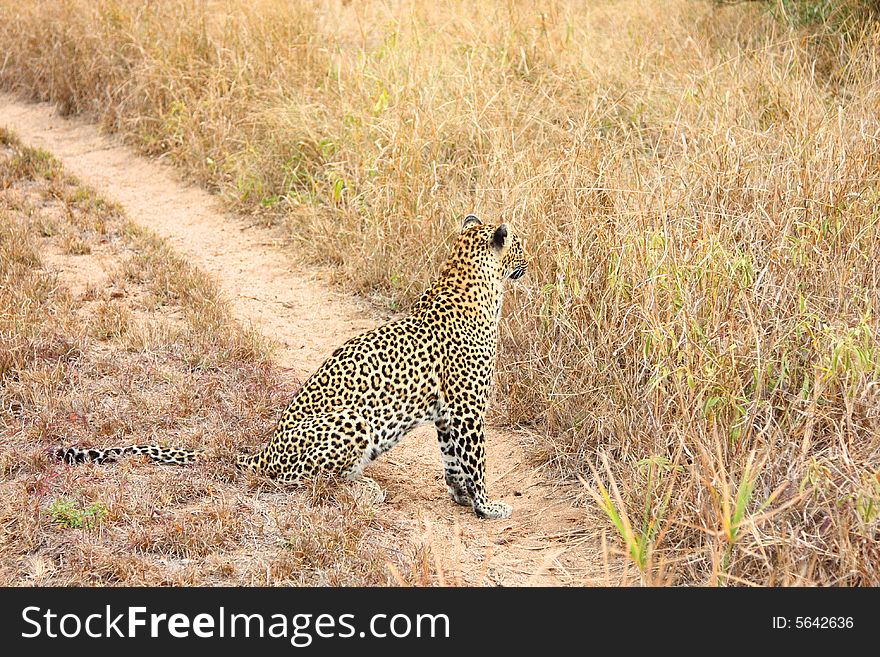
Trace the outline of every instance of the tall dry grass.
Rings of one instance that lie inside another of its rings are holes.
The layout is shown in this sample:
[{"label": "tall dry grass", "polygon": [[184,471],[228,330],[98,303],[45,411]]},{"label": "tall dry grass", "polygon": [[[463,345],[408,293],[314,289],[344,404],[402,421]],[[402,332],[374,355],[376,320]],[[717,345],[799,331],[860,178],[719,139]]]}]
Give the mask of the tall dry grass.
[{"label": "tall dry grass", "polygon": [[287,225],[297,253],[335,266],[342,284],[395,305],[408,303],[436,270],[448,237],[465,211],[512,221],[536,258],[528,282],[509,299],[498,395],[498,416],[545,432],[537,457],[561,476],[584,479],[584,502],[604,508],[639,579],[647,583],[880,584],[880,441],[877,424],[878,338],[880,31],[857,3],[763,3],[514,1],[302,2],[215,0],[16,2],[0,0],[1,85],[91,116],[149,153],[165,155],[238,206]]}]

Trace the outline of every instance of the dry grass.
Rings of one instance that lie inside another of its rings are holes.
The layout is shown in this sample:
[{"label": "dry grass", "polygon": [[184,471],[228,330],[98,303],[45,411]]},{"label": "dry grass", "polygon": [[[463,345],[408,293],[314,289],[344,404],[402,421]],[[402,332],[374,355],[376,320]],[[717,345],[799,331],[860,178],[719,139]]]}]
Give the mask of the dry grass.
[{"label": "dry grass", "polygon": [[[170,251],[159,239],[128,222],[119,211],[64,174],[50,155],[21,146],[8,132],[0,133],[0,461],[0,580],[8,584],[75,585],[337,584],[370,585],[393,583],[399,575],[422,582],[420,548],[409,544],[400,528],[385,526],[348,488],[318,481],[312,490],[286,490],[237,473],[231,464],[239,451],[253,451],[271,430],[293,387],[268,361],[268,347],[258,336],[238,328],[211,280]],[[60,444],[107,445],[146,442],[208,449],[209,462],[190,468],[168,468],[131,459],[111,466],[70,467],[50,459],[48,450]]]},{"label": "dry grass", "polygon": [[466,211],[513,220],[536,258],[528,283],[509,299],[497,415],[548,435],[537,456],[561,475],[585,479],[584,504],[601,504],[634,566],[627,582],[878,585],[880,568],[880,439],[877,424],[878,338],[880,31],[856,2],[701,3],[688,0],[580,3],[574,1],[322,3],[235,0],[138,2],[119,0],[20,3],[0,0],[1,84],[96,119],[149,153],[163,153],[237,206],[284,224],[307,256],[336,265],[341,284],[395,304],[407,304],[436,270],[445,239]]}]

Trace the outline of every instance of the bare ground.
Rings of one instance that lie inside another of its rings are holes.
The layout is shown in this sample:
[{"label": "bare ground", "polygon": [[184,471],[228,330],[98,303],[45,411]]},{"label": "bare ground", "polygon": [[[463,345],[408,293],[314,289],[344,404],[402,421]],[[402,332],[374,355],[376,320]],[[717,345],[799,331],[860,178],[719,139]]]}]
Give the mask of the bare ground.
[{"label": "bare ground", "polygon": [[[290,372],[291,395],[294,381],[304,379],[343,341],[387,319],[363,301],[337,293],[328,286],[329,272],[301,266],[283,246],[283,238],[275,231],[224,211],[217,199],[205,191],[181,182],[169,166],[137,155],[117,141],[100,134],[94,126],[82,120],[60,117],[49,105],[23,103],[8,95],[0,95],[0,124],[14,130],[26,144],[51,151],[71,173],[109,199],[120,204],[132,221],[154,230],[196,266],[211,274],[232,303],[236,316],[276,342],[275,361]],[[541,437],[489,429],[488,446],[490,494],[514,505],[514,515],[506,521],[482,521],[447,499],[433,428],[414,431],[399,446],[371,467],[369,473],[387,492],[387,498],[377,513],[396,525],[408,527],[414,543],[427,543],[442,581],[451,584],[554,585],[607,582],[609,566],[599,545],[602,525],[590,510],[575,506],[576,490],[547,481],[528,459],[528,445]],[[101,268],[74,278],[100,284]],[[81,261],[66,259],[64,266]]]}]

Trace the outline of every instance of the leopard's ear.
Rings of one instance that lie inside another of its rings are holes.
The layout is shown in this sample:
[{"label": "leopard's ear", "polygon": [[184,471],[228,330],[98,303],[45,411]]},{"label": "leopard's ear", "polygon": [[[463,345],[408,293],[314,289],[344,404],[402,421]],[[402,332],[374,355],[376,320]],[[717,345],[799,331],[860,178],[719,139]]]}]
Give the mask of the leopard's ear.
[{"label": "leopard's ear", "polygon": [[461,228],[462,232],[468,228],[475,225],[482,225],[481,220],[477,216],[473,214],[468,214],[464,219]]},{"label": "leopard's ear", "polygon": [[508,244],[510,232],[506,223],[503,223],[495,230],[492,239],[492,246],[498,251],[502,251]]}]

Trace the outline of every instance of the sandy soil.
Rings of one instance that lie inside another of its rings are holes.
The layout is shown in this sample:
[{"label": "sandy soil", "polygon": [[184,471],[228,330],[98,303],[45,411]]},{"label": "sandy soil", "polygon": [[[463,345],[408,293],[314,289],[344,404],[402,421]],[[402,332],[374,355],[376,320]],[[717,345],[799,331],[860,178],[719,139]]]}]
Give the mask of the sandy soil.
[{"label": "sandy soil", "polygon": [[[273,231],[226,212],[213,195],[183,182],[168,165],[141,157],[115,139],[100,134],[94,126],[82,120],[59,117],[49,105],[23,103],[8,95],[0,95],[0,124],[11,129],[28,145],[44,148],[59,158],[67,171],[123,207],[132,220],[155,231],[195,264],[215,277],[243,324],[251,323],[277,343],[277,364],[291,371],[291,380],[306,378],[340,343],[386,319],[364,302],[335,292],[327,285],[328,272],[301,267],[280,245],[282,239]],[[425,427],[410,434],[401,444],[369,468],[368,473],[388,492],[378,512],[411,527],[414,541],[428,543],[446,584],[556,585],[602,582],[605,573],[595,516],[572,504],[576,490],[548,482],[528,460],[524,442],[540,438],[513,434],[491,428],[488,437],[489,487],[492,498],[505,500],[515,508],[512,518],[502,521],[482,521],[447,498],[434,431]]]}]

